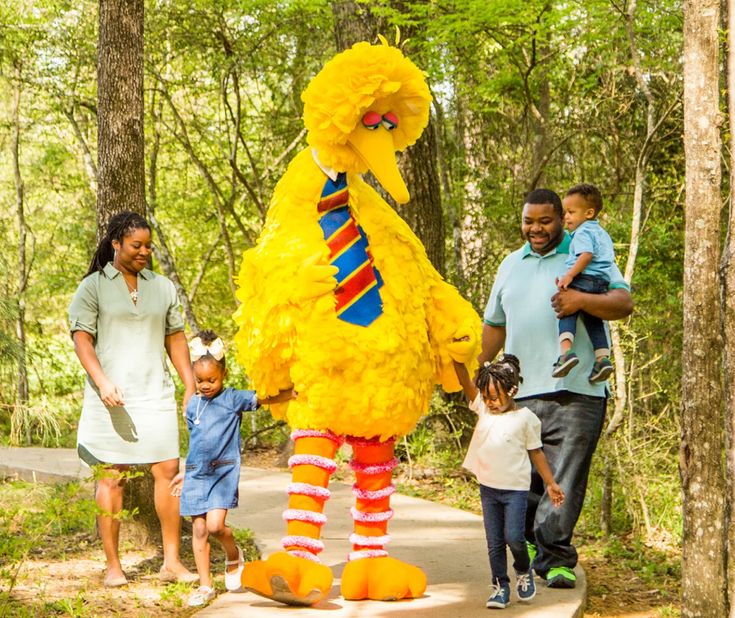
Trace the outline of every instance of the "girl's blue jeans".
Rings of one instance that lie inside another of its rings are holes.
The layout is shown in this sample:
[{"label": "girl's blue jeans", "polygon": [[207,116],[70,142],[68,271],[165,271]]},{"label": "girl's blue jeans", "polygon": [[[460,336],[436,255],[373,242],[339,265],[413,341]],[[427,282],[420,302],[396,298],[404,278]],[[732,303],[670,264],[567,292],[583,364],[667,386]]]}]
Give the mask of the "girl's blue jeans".
[{"label": "girl's blue jeans", "polygon": [[502,586],[510,584],[507,569],[507,563],[506,544],[510,549],[514,559],[513,567],[517,573],[525,573],[529,571],[530,565],[524,530],[528,495],[528,491],[495,489],[480,484],[480,493],[489,559],[493,580]]}]

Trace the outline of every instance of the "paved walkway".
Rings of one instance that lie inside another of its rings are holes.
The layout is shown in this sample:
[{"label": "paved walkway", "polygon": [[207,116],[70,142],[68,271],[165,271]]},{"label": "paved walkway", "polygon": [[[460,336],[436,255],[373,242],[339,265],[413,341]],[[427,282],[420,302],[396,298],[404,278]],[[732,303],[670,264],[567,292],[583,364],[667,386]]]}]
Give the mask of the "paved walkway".
[{"label": "paved walkway", "polygon": [[[331,595],[315,608],[287,607],[250,593],[221,595],[197,616],[202,618],[281,617],[317,616],[321,612],[327,612],[330,617],[363,617],[408,616],[466,618],[488,615],[484,602],[488,594],[489,570],[481,517],[463,511],[427,501],[396,494],[390,500],[396,514],[390,523],[391,555],[422,567],[427,574],[428,588],[423,598],[392,603],[368,601],[347,602],[339,594],[339,579],[349,547],[348,538],[352,525],[349,509],[353,502],[349,485],[336,482],[330,485],[332,497],[324,509],[329,519],[322,533],[326,547],[321,560],[333,569],[335,580]],[[285,489],[291,474],[243,467],[240,485],[240,507],[230,512],[228,522],[237,527],[252,529],[264,556],[280,549],[279,541],[286,528],[280,516],[286,504]],[[27,480],[49,482],[84,476],[84,471],[72,449],[0,448],[0,474],[17,476]],[[537,577],[538,593],[532,603],[520,604],[512,595],[512,603],[502,614],[508,618],[577,618],[582,616],[586,589],[584,572],[577,568],[577,587],[573,590],[551,590]]]}]

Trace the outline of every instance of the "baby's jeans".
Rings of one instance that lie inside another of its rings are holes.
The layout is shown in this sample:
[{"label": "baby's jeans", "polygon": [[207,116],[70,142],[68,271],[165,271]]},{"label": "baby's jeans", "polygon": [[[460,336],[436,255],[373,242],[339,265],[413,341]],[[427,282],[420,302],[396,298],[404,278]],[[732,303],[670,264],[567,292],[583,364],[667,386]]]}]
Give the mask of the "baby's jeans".
[{"label": "baby's jeans", "polygon": [[[609,346],[603,322],[600,318],[591,315],[583,311],[559,318],[559,340],[568,339],[573,341],[576,334],[577,318],[581,316],[589,337],[597,356],[609,356]],[[608,291],[609,282],[602,277],[582,273],[575,277],[569,287],[576,290],[599,295]]]}]

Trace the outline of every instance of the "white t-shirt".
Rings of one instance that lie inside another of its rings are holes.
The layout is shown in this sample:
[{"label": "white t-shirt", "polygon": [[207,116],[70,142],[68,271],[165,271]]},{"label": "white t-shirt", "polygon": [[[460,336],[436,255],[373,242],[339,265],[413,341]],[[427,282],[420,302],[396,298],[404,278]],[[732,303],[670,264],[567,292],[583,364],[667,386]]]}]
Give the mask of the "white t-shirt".
[{"label": "white t-shirt", "polygon": [[528,450],[541,448],[541,422],[531,410],[525,407],[499,414],[492,414],[488,409],[480,392],[469,407],[479,416],[463,465],[467,469],[475,474],[481,484],[495,489],[518,490],[524,491],[530,489],[531,465]]}]

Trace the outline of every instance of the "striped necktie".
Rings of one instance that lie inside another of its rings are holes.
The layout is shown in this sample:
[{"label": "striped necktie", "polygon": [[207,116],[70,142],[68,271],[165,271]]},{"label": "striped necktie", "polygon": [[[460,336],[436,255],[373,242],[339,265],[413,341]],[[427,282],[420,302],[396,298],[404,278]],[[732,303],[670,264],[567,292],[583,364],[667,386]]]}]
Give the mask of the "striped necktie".
[{"label": "striped necktie", "polygon": [[349,197],[345,173],[340,173],[335,181],[328,179],[324,186],[317,210],[324,214],[318,219],[325,239],[330,251],[330,264],[339,268],[336,277],[338,285],[335,291],[337,317],[342,320],[359,326],[368,326],[382,314],[382,302],[379,291],[383,281],[378,271],[373,265],[374,259],[370,251],[365,233],[357,223],[350,211],[348,203]]}]

